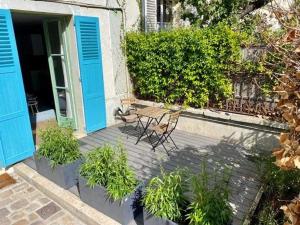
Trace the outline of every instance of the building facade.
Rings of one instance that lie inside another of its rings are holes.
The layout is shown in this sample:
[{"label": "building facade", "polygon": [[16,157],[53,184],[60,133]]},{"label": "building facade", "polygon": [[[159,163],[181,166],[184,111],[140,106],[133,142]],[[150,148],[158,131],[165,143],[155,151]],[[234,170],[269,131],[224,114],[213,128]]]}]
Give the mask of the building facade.
[{"label": "building facade", "polygon": [[143,10],[142,13],[143,22],[143,26],[146,31],[156,31],[166,29],[168,29],[174,25],[177,12],[176,13],[176,9],[177,1],[173,0],[143,0],[142,5]]},{"label": "building facade", "polygon": [[[78,135],[85,135],[116,123],[114,116],[114,110],[120,103],[120,99],[130,94],[130,83],[127,73],[121,46],[122,36],[125,28],[134,29],[139,18],[139,5],[128,1],[126,5],[120,6],[118,1],[92,0],[79,0],[75,1],[59,0],[55,1],[13,0],[0,0],[0,97],[1,101],[0,112],[0,167],[6,167],[33,154],[35,146],[32,130],[41,121],[54,118],[60,126],[72,126]],[[126,13],[131,13],[132,17],[126,18]]]}]

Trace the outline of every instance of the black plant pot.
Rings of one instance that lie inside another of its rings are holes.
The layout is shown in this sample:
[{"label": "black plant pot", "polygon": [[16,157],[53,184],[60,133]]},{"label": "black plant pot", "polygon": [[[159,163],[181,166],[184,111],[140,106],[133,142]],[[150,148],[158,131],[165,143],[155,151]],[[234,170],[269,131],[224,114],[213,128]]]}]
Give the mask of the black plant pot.
[{"label": "black plant pot", "polygon": [[82,159],[79,159],[71,163],[64,165],[59,165],[54,168],[53,169],[50,165],[50,160],[44,157],[38,157],[36,154],[35,157],[34,155],[37,172],[60,186],[65,189],[68,189],[75,185],[77,185],[78,181],[78,171],[79,167],[82,163]]},{"label": "black plant pot", "polygon": [[144,225],[178,225],[178,223],[176,223],[170,220],[159,218],[156,217],[149,213],[145,210],[143,212]]},{"label": "black plant pot", "polygon": [[106,188],[101,186],[97,185],[93,188],[87,187],[87,180],[79,175],[79,191],[81,200],[99,211],[117,221],[123,225],[135,224],[134,221],[137,215],[142,212],[142,208],[139,204],[139,200],[141,196],[141,185],[137,186],[135,192],[125,198],[121,200],[114,201],[108,197]]}]

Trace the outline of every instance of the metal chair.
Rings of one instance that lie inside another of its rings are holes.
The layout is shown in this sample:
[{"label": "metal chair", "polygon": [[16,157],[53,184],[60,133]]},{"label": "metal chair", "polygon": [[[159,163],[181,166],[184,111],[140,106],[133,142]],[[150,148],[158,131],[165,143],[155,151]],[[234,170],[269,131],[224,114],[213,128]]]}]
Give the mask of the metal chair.
[{"label": "metal chair", "polygon": [[38,107],[38,102],[37,97],[33,96],[29,94],[26,94],[28,108],[29,107],[31,110],[32,115],[34,115],[39,112]]},{"label": "metal chair", "polygon": [[[137,109],[136,108],[133,104],[134,104],[138,101],[134,98],[128,98],[124,99],[121,99],[121,103],[122,109],[120,108],[117,109],[115,115],[118,115],[120,118],[124,123],[124,127],[123,128],[125,132],[128,124],[132,124],[137,122],[137,125],[135,126],[135,130],[137,130],[139,124],[139,120],[137,115],[136,112]],[[128,132],[126,132],[127,134],[127,140],[128,138]]]},{"label": "metal chair", "polygon": [[[133,105],[137,103],[137,99],[133,98],[124,98],[126,99],[121,99],[122,112],[123,110],[126,113],[130,114],[130,111],[136,111],[136,107]],[[125,109],[123,108],[128,107]]]},{"label": "metal chair", "polygon": [[[167,154],[169,155],[169,153],[167,149],[164,144],[166,140],[168,143],[168,139],[170,139],[176,148],[177,150],[178,148],[171,136],[172,133],[175,129],[177,125],[181,111],[176,111],[178,112],[169,113],[169,118],[167,123],[163,123],[155,125],[150,126],[148,130],[152,131],[149,137],[149,139],[154,151],[155,151],[155,148],[160,144],[163,146]],[[154,143],[152,143],[151,138],[154,133],[157,137],[158,139],[159,140]]]}]

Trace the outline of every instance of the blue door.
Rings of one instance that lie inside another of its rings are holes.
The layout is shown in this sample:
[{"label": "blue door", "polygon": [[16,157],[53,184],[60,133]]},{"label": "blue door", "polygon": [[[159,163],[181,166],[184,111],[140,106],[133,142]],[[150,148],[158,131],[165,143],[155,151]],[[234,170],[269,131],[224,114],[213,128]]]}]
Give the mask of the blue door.
[{"label": "blue door", "polygon": [[84,107],[85,118],[86,132],[90,133],[95,131],[106,127],[106,119],[105,100],[103,78],[102,62],[101,47],[100,38],[99,23],[98,18],[91,17],[75,16],[75,25],[77,40],[78,53],[80,68],[80,73],[82,88]]},{"label": "blue door", "polygon": [[0,9],[0,167],[6,167],[31,156],[34,151],[34,146],[33,139],[25,95],[16,44],[12,21],[10,11]]}]

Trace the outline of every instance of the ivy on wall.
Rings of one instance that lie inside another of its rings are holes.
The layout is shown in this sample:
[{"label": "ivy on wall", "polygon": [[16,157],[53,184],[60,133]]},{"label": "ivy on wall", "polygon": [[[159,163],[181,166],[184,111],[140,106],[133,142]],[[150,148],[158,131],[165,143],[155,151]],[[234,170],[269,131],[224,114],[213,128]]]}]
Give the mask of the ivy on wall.
[{"label": "ivy on wall", "polygon": [[191,28],[185,29],[175,29],[167,32],[143,33],[138,33],[134,32],[126,34],[126,51],[128,68],[132,78],[135,92],[137,96],[146,99],[171,103],[179,103],[197,107],[201,107],[207,103],[208,99],[219,101],[232,95],[232,85],[226,74],[238,70],[237,66],[241,61],[241,53],[240,46],[243,41],[244,37],[242,33],[234,31],[224,23],[219,23],[217,26],[200,29]]}]

